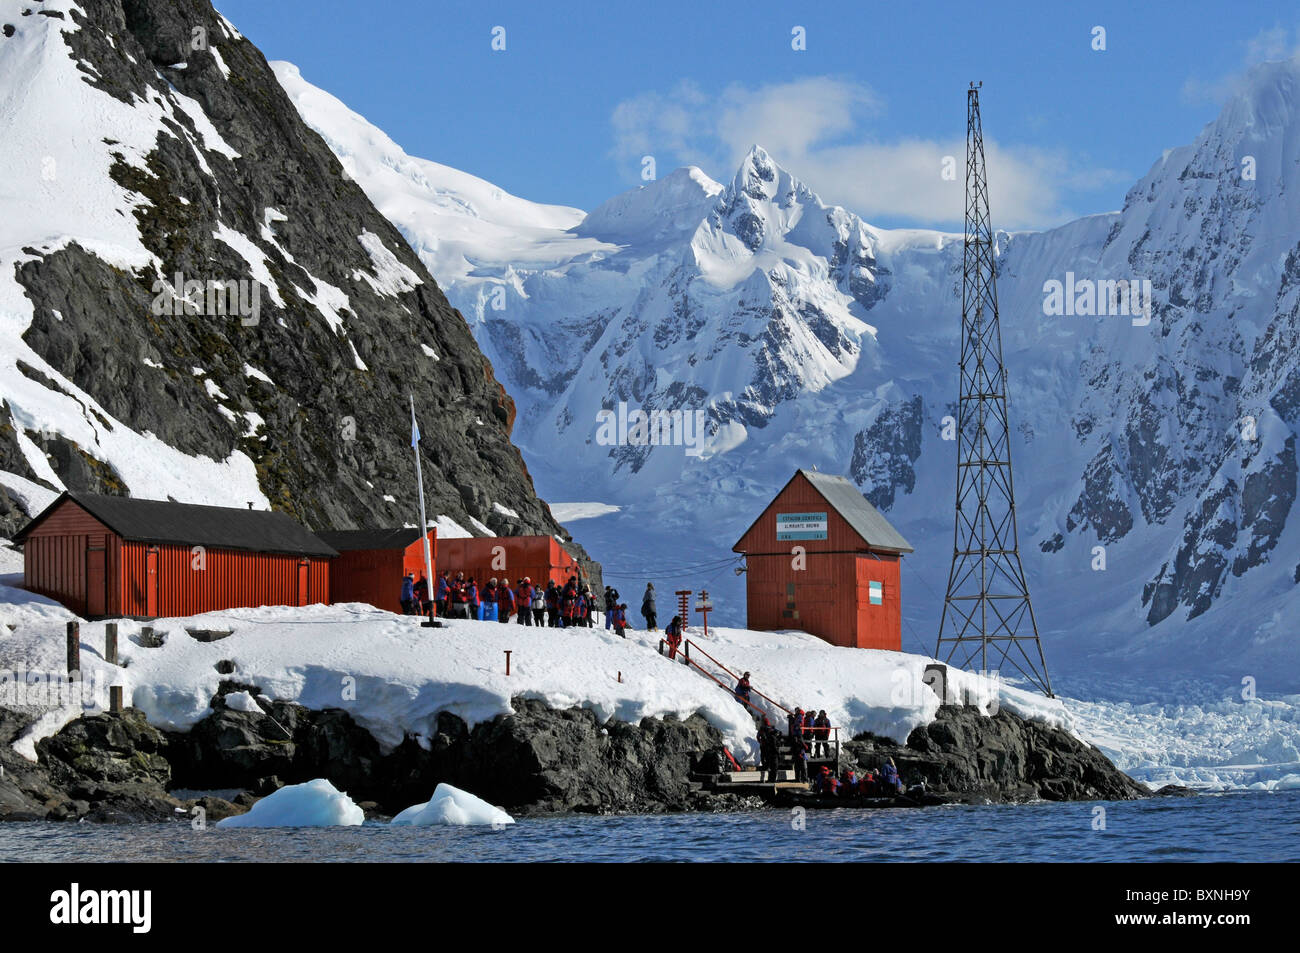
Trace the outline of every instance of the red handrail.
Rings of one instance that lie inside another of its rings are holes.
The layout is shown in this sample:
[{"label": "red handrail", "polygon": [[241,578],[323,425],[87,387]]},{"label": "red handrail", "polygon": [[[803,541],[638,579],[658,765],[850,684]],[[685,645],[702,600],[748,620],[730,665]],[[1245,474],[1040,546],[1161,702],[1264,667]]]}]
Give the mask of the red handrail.
[{"label": "red handrail", "polygon": [[[751,702],[736,695],[735,691],[715,675],[690,657],[689,650],[691,646],[733,678],[739,680],[735,673],[690,639],[684,639],[684,650],[679,656],[683,663],[691,667],[712,681],[729,694],[737,701],[766,721],[767,713]],[[837,762],[839,758],[840,743],[838,736],[839,726],[804,726],[800,721],[799,728],[801,735],[809,732],[812,743],[828,743],[833,733]],[[751,692],[766,700],[789,716],[793,717],[793,712],[773,699],[751,687]],[[739,771],[739,766],[729,752],[724,747],[724,751]],[[662,655],[665,640],[659,639],[659,650]],[[819,741],[821,731],[826,731],[825,740]]]},{"label": "red handrail", "polygon": [[[739,678],[735,673],[692,640],[686,638],[685,643],[686,648],[693,647],[739,683]],[[758,690],[751,687],[751,692],[766,700],[789,716],[793,715],[793,711]],[[689,660],[689,653],[685,657]]]},{"label": "red handrail", "polygon": [[686,656],[681,656],[683,663],[692,667],[701,674],[713,681],[725,691],[732,695],[737,701],[749,708],[766,719],[766,713],[752,703],[735,696],[733,690],[729,687],[712,673],[708,671],[693,660]]}]

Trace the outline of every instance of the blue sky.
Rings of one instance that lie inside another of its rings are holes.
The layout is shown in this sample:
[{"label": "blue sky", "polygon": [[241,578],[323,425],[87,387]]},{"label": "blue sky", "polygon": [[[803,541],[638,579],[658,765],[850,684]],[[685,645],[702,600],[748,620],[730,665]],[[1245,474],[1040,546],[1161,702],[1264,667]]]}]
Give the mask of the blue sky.
[{"label": "blue sky", "polygon": [[[995,226],[1038,227],[1121,207],[1125,192],[1166,149],[1189,142],[1217,113],[1227,84],[1252,61],[1294,54],[1300,36],[1300,8],[1290,2],[1066,3],[831,2],[815,5],[754,2],[450,3],[392,0],[380,5],[332,0],[219,0],[219,9],[271,59],[292,60],[308,81],[329,91],[388,133],[411,154],[469,171],[527,199],[587,208],[640,183],[644,155],[652,155],[659,177],[688,162],[725,182],[754,141],[829,202],[845,205],[879,226],[960,224],[962,183],[942,180],[941,157],[955,153],[960,167],[967,81],[980,79]],[[792,29],[805,28],[806,50],[792,50]],[[492,29],[505,28],[505,51],[492,50]],[[1092,49],[1096,26],[1105,28],[1105,51]]]}]

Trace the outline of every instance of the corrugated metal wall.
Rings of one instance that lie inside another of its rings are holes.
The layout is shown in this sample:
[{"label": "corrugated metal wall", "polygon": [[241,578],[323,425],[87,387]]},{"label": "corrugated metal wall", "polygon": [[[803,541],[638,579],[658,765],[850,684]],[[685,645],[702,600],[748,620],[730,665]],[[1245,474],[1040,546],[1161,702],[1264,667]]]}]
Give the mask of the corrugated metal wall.
[{"label": "corrugated metal wall", "polygon": [[304,557],[214,549],[205,549],[201,562],[190,547],[127,542],[122,545],[121,615],[148,615],[147,554],[151,548],[158,550],[156,616],[188,615],[230,608],[284,605],[291,606],[330,602],[329,558],[308,557],[307,592],[300,592],[299,569]]},{"label": "corrugated metal wall", "polygon": [[[89,549],[104,548],[104,616],[171,616],[264,605],[300,605],[330,602],[329,558],[312,557],[308,561],[306,592],[300,584],[300,556],[207,549],[200,563],[190,547],[126,542],[72,501],[67,501],[35,529],[24,544],[24,587],[57,600],[75,612],[88,615],[87,567]],[[147,552],[156,548],[157,584],[155,610],[150,613],[147,586]]]},{"label": "corrugated metal wall", "polygon": [[[577,572],[577,562],[550,536],[524,536],[520,537],[492,537],[452,539],[439,538],[435,574],[446,568],[453,578],[457,572],[464,572],[467,579],[472,575],[480,584],[493,577],[509,579],[511,585],[524,576],[544,586],[548,579],[561,584]],[[500,553],[493,551],[500,546]]]},{"label": "corrugated metal wall", "polygon": [[[110,530],[80,507],[68,502],[46,518],[27,539],[24,546],[24,587],[30,591],[55,599],[81,615],[87,612],[87,551],[92,547],[108,547],[105,578],[112,578],[113,543],[117,540]],[[111,600],[107,600],[106,612],[112,613]]]},{"label": "corrugated metal wall", "polygon": [[[332,560],[330,566],[330,593],[333,603],[362,602],[396,613],[401,613],[400,594],[403,572],[404,549],[384,550],[355,550],[342,552],[339,558]],[[421,553],[419,560],[422,572],[422,552],[418,539],[415,544],[416,551]]]},{"label": "corrugated metal wall", "polygon": [[[800,629],[838,646],[901,650],[901,610],[897,556],[881,554],[880,561],[869,555],[861,538],[801,474],[770,505],[736,546],[746,554],[747,627],[758,630]],[[777,541],[776,516],[780,513],[825,512],[827,516],[827,539]],[[868,583],[872,580],[884,583],[883,605],[873,607],[868,600]],[[805,569],[795,569],[794,546],[803,547]]]}]

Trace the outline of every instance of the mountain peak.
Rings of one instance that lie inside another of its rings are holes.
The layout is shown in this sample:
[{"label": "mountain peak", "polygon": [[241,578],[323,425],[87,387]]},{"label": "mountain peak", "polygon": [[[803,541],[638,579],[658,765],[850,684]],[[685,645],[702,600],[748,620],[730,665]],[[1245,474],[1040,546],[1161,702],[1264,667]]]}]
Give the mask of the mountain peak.
[{"label": "mountain peak", "polygon": [[753,145],[742,160],[731,183],[731,192],[737,196],[742,194],[758,201],[770,200],[776,195],[779,181],[784,171],[760,145]]},{"label": "mountain peak", "polygon": [[689,166],[676,169],[665,177],[616,196],[591,211],[574,230],[576,234],[621,244],[663,240],[696,229],[724,187],[713,180],[698,167]]},{"label": "mountain peak", "polygon": [[1254,138],[1266,138],[1281,130],[1295,126],[1300,115],[1300,57],[1292,57],[1285,60],[1264,62],[1252,66],[1238,83],[1234,94],[1224,107],[1216,124],[1222,132],[1239,132]]}]

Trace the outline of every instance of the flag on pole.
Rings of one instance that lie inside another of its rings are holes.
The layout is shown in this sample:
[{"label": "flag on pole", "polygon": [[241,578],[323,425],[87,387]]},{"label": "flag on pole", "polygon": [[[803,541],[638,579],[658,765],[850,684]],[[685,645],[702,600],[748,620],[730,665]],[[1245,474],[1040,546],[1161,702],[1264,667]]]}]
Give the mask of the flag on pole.
[{"label": "flag on pole", "polygon": [[[419,526],[421,531],[423,547],[423,558],[425,570],[424,577],[430,596],[430,604],[433,604],[432,596],[434,584],[428,534],[429,525],[426,517],[420,456],[418,444],[420,436],[415,414],[413,394],[410,395],[412,426],[411,446],[414,452],[419,506]],[[429,612],[431,622],[433,617],[433,609]]]}]

